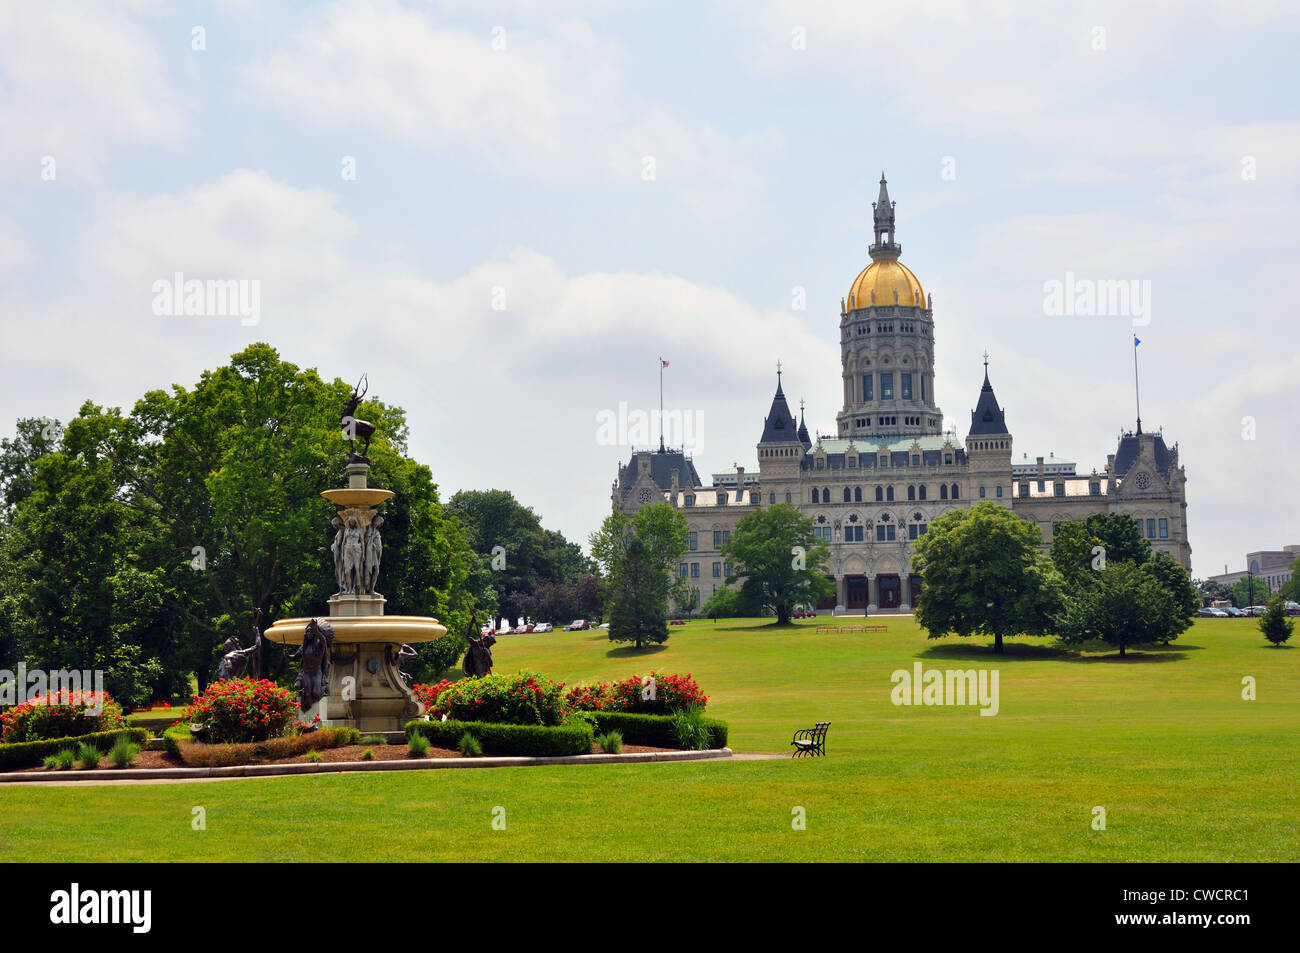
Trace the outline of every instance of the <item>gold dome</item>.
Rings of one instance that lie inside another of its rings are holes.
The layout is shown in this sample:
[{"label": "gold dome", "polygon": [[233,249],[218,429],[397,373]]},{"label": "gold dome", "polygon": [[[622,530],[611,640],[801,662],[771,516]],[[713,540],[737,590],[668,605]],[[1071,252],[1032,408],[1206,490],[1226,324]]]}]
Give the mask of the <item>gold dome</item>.
[{"label": "gold dome", "polygon": [[[846,306],[851,310],[873,306],[891,306],[895,304],[894,291],[898,293],[897,304],[904,306],[913,306],[919,301],[923,308],[926,303],[925,294],[919,280],[908,268],[895,259],[882,259],[871,262],[855,279],[850,289],[850,298],[846,300]],[[871,295],[874,290],[875,296],[873,303]]]}]

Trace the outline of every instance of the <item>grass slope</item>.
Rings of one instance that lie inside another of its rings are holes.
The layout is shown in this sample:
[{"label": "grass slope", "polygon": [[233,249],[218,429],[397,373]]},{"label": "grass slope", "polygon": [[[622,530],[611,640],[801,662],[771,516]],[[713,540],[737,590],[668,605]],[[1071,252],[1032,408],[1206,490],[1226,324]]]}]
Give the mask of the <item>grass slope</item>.
[{"label": "grass slope", "polygon": [[[1201,620],[1174,645],[1117,659],[1112,651],[1075,653],[1045,640],[1014,640],[1000,659],[980,640],[927,641],[910,618],[889,618],[889,633],[816,635],[814,621],[781,631],[749,620],[674,627],[667,646],[638,653],[591,632],[502,637],[495,649],[498,672],[531,668],[572,683],[661,670],[692,673],[709,696],[709,713],[731,722],[731,747],[740,752],[785,752],[793,729],[830,719],[829,758],[812,760],[569,767],[344,775],[180,785],[0,789],[0,856],[15,860],[564,860],[1013,860],[1194,861],[1300,860],[1300,767],[1295,741],[1300,723],[1300,651],[1269,647],[1250,620]],[[981,718],[975,708],[894,707],[889,674],[919,660],[928,668],[997,668],[1000,680],[1000,714]],[[1256,678],[1258,700],[1242,701],[1242,677]],[[207,831],[191,830],[192,807],[205,807]],[[1107,830],[1092,830],[1093,807],[1106,808]],[[492,810],[506,808],[506,830],[492,830]],[[807,830],[791,830],[795,807],[806,810]]]}]

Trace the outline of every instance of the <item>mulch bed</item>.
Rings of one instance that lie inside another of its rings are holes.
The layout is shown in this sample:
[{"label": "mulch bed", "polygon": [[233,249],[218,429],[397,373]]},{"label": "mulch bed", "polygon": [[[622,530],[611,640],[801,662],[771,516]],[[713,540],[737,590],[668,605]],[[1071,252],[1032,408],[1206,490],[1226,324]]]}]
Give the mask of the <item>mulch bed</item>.
[{"label": "mulch bed", "polygon": [[[321,762],[353,762],[362,760],[361,755],[367,748],[371,749],[374,761],[414,760],[405,744],[396,745],[377,744],[368,746],[356,745],[320,750]],[[169,757],[164,751],[141,751],[138,761],[131,767],[138,769],[147,769],[187,767],[182,761]],[[275,759],[255,759],[245,762],[251,764],[275,764],[304,763],[308,760],[304,755]],[[459,750],[430,747],[425,759],[440,758],[463,758]],[[18,769],[24,773],[33,772],[56,774],[87,773],[78,766],[64,772],[48,770],[40,766]],[[622,753],[641,753],[667,751],[671,749],[624,744]],[[111,774],[115,769],[106,758],[98,769],[91,769],[97,773]],[[598,745],[593,745],[592,754],[602,753]]]}]

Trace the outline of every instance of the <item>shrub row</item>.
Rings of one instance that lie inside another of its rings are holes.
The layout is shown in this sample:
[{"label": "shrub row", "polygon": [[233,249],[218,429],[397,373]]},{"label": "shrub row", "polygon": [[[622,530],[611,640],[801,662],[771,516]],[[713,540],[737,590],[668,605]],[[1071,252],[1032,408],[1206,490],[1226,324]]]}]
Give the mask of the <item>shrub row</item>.
[{"label": "shrub row", "polygon": [[449,721],[414,721],[407,724],[406,731],[408,738],[416,734],[424,735],[434,746],[454,750],[458,748],[462,736],[468,732],[476,739],[486,754],[546,757],[568,756],[589,753],[595,740],[591,726],[583,722],[554,726],[532,725],[517,725],[491,722]]},{"label": "shrub row", "polygon": [[[678,749],[679,745],[671,715],[656,715],[632,713],[598,711],[594,713],[598,732],[603,734],[615,730],[619,731],[625,744]],[[717,749],[727,746],[728,728],[726,722],[717,719],[707,718],[703,720],[710,730],[709,748]]]},{"label": "shrub row", "polygon": [[15,743],[62,739],[126,728],[127,724],[120,705],[103,692],[88,692],[60,689],[52,693],[44,694],[0,712],[0,743]]},{"label": "shrub row", "polygon": [[179,747],[181,757],[187,767],[220,767],[247,764],[259,761],[295,757],[308,752],[358,744],[361,734],[356,728],[338,727],[321,729],[306,734],[286,736],[259,742],[236,744],[208,744],[182,743]]},{"label": "shrub row", "polygon": [[50,755],[54,755],[64,748],[79,749],[83,744],[92,745],[103,751],[110,749],[120,737],[127,737],[132,743],[143,744],[149,737],[149,731],[134,728],[91,733],[83,735],[0,745],[0,770],[11,770],[39,765]]}]

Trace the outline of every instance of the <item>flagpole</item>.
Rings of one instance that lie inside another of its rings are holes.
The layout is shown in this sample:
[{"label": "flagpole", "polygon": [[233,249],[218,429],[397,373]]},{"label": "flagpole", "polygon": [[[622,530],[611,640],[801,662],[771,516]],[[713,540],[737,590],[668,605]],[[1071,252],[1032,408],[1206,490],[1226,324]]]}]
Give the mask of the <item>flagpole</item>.
[{"label": "flagpole", "polygon": [[663,451],[663,355],[659,354],[659,451],[661,455]]},{"label": "flagpole", "polygon": [[1140,342],[1135,333],[1133,336],[1134,344],[1134,353],[1135,391],[1135,401],[1137,413],[1137,432],[1141,434],[1140,399],[1140,392],[1138,380],[1138,372],[1137,349]]}]

